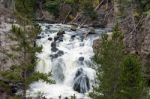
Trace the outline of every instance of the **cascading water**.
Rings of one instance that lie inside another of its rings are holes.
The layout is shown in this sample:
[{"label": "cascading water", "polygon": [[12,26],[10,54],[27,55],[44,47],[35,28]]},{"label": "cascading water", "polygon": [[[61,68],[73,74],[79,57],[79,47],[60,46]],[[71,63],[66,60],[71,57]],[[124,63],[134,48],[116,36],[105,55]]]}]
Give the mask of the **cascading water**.
[{"label": "cascading water", "polygon": [[73,31],[70,29],[71,27],[70,25],[58,24],[40,24],[42,31],[37,40],[37,44],[38,46],[42,46],[42,52],[37,54],[38,59],[36,71],[38,71],[42,73],[52,73],[52,77],[56,82],[56,84],[49,84],[45,82],[41,81],[36,82],[31,84],[30,87],[30,96],[34,97],[36,96],[38,92],[42,92],[44,96],[48,99],[60,99],[57,97],[61,96],[61,99],[75,95],[77,99],[88,99],[87,93],[91,90],[92,90],[92,84],[94,83],[94,79],[96,74],[94,69],[92,69],[93,64],[92,60],[93,54],[94,56],[92,45],[93,45],[93,41],[99,37],[99,33],[103,31],[99,29],[95,29],[96,33],[97,34],[93,34],[85,36],[85,32],[86,34],[88,32],[88,28],[78,28],[77,31]]}]

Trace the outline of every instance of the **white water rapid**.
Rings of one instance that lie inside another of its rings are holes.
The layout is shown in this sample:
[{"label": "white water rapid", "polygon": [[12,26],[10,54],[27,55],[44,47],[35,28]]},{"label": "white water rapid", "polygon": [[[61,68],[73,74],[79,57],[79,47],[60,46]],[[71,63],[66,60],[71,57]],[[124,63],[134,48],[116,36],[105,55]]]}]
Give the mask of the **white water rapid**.
[{"label": "white water rapid", "polygon": [[78,27],[76,31],[74,31],[70,30],[71,26],[70,25],[58,24],[40,24],[42,30],[41,34],[38,37],[37,42],[36,42],[38,46],[42,46],[42,52],[37,54],[38,59],[37,64],[36,71],[38,71],[42,73],[47,73],[47,74],[51,72],[52,76],[51,78],[53,78],[56,82],[56,84],[49,84],[42,81],[35,82],[30,85],[30,96],[35,97],[36,97],[37,93],[41,92],[46,99],[59,99],[61,95],[61,99],[70,99],[70,97],[75,95],[77,99],[89,99],[88,94],[92,89],[92,85],[95,81],[95,76],[96,74],[94,69],[91,69],[94,65],[92,61],[94,54],[92,46],[95,39],[98,39],[99,35],[104,30],[96,29],[95,28],[96,34],[90,34],[86,36],[84,35],[90,30],[87,28],[80,28]]}]

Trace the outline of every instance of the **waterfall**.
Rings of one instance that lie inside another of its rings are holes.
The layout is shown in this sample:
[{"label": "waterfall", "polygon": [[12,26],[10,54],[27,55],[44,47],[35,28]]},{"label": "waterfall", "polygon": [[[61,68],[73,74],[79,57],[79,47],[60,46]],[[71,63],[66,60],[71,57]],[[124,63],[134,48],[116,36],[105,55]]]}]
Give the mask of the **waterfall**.
[{"label": "waterfall", "polygon": [[56,82],[56,84],[49,84],[45,82],[41,81],[39,81],[35,82],[30,85],[30,96],[35,97],[38,92],[41,92],[48,99],[60,99],[57,97],[61,96],[61,99],[75,95],[77,99],[89,99],[88,95],[87,94],[92,90],[92,86],[95,81],[95,76],[96,74],[94,69],[93,68],[94,65],[92,61],[94,54],[92,46],[94,40],[99,38],[99,36],[102,31],[101,29],[95,29],[96,33],[94,34],[89,35],[85,36],[85,33],[89,32],[88,28],[82,28],[78,27],[76,31],[72,31],[70,25],[58,24],[40,24],[42,31],[39,35],[36,43],[37,43],[38,46],[42,46],[42,52],[36,54],[38,58],[37,62],[36,71],[43,73],[52,73],[52,77]]}]

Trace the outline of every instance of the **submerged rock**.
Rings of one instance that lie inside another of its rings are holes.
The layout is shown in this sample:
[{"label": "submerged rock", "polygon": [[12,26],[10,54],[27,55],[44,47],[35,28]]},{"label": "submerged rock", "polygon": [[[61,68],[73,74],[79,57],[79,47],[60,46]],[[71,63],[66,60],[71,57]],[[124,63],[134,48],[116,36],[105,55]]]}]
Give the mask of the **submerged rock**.
[{"label": "submerged rock", "polygon": [[80,42],[80,46],[84,46],[84,45],[83,41],[81,44]]},{"label": "submerged rock", "polygon": [[54,37],[54,41],[63,41],[63,35],[59,35],[61,36],[56,36]]},{"label": "submerged rock", "polygon": [[56,36],[54,37],[54,41],[56,41],[60,38],[57,36]]},{"label": "submerged rock", "polygon": [[60,56],[64,55],[64,52],[60,50],[60,52],[59,50],[57,54],[59,55],[57,56]]},{"label": "submerged rock", "polygon": [[64,74],[65,65],[62,59],[57,59],[59,60],[55,60],[55,62],[53,64],[52,73],[57,83],[59,83],[63,82],[65,77]]},{"label": "submerged rock", "polygon": [[77,78],[75,83],[74,84],[73,89],[78,92],[81,93],[87,93],[85,92],[89,91],[90,87],[89,82],[89,77],[88,79],[87,75],[82,75]]},{"label": "submerged rock", "polygon": [[76,76],[74,80],[73,90],[74,88],[74,90],[80,93],[87,93],[85,92],[89,91],[90,88],[89,79],[90,78],[86,77],[88,76],[83,73],[83,69],[81,68],[77,71]]},{"label": "submerged rock", "polygon": [[56,47],[56,42],[52,42],[51,45],[51,47]]},{"label": "submerged rock", "polygon": [[81,42],[85,41],[84,40],[85,36],[83,35],[80,36]]},{"label": "submerged rock", "polygon": [[50,49],[54,52],[58,51],[58,49],[56,47],[56,42],[52,42],[51,45],[52,48]]},{"label": "submerged rock", "polygon": [[58,57],[58,55],[56,54],[52,54],[54,55],[50,55],[51,59],[59,58]]},{"label": "submerged rock", "polygon": [[63,37],[60,37],[58,38],[59,42],[63,42]]},{"label": "submerged rock", "polygon": [[76,36],[77,35],[73,35],[72,34],[71,39],[75,40],[74,39]]},{"label": "submerged rock", "polygon": [[54,59],[59,57],[65,54],[64,53],[64,52],[60,50],[55,54],[50,55],[51,58]]},{"label": "submerged rock", "polygon": [[45,27],[48,29],[50,29],[50,26],[48,25]]},{"label": "submerged rock", "polygon": [[81,68],[80,67],[76,73],[75,78],[82,74],[83,73],[83,69]]},{"label": "submerged rock", "polygon": [[57,33],[57,36],[61,36],[66,33],[64,32],[66,31],[61,30]]},{"label": "submerged rock", "polygon": [[54,52],[58,51],[58,48],[54,47],[53,47],[50,49]]}]

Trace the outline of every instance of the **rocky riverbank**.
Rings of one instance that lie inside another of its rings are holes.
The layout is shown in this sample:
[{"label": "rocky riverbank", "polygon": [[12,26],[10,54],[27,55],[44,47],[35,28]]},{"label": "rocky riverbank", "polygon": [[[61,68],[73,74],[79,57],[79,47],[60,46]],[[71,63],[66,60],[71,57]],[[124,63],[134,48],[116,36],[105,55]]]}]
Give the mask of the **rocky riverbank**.
[{"label": "rocky riverbank", "polygon": [[11,61],[8,57],[7,59],[8,56],[5,55],[5,52],[11,52],[10,46],[15,42],[12,42],[8,37],[9,34],[11,34],[10,30],[11,30],[12,23],[14,23],[14,17],[10,10],[8,9],[2,8],[2,5],[0,8],[0,49],[1,47],[0,52],[0,70],[2,70],[2,71],[10,68],[12,61],[12,59]]}]

